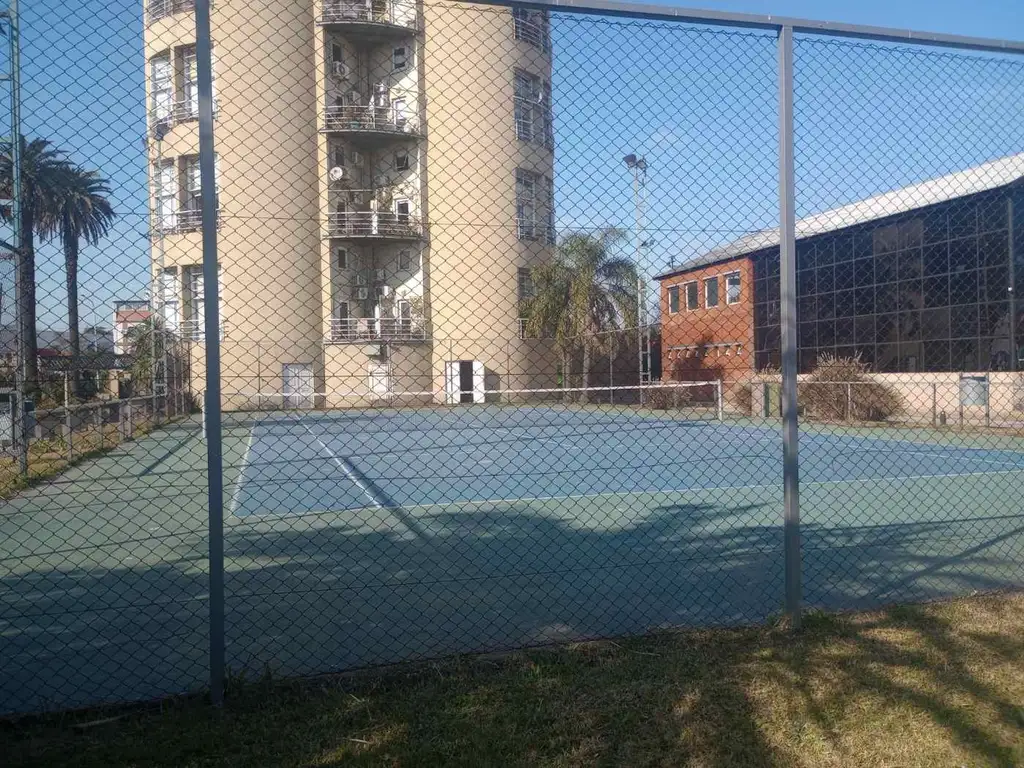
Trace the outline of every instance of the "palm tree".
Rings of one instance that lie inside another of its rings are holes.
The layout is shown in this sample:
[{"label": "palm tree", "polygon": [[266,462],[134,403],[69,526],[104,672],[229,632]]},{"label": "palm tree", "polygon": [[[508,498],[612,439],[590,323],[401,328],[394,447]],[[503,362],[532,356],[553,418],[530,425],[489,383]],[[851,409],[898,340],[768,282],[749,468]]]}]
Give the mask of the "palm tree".
[{"label": "palm tree", "polygon": [[[0,242],[1,246],[15,253],[18,266],[19,292],[18,297],[20,322],[18,332],[25,375],[24,387],[27,396],[36,396],[39,387],[37,358],[38,350],[36,331],[35,236],[46,237],[53,234],[57,225],[64,187],[71,167],[61,152],[53,147],[49,141],[41,139],[27,140],[22,136],[20,169],[21,183],[21,242],[15,244]],[[9,200],[13,195],[13,169],[12,144],[0,142],[0,194]],[[0,211],[0,217],[9,222],[13,215],[12,208],[4,206]]]},{"label": "palm tree", "polygon": [[[73,362],[79,360],[81,352],[78,305],[78,265],[79,247],[82,240],[94,245],[107,233],[115,215],[107,197],[111,192],[106,180],[93,171],[87,171],[78,166],[71,166],[61,191],[62,195],[58,219],[55,223],[63,248],[66,273],[69,332],[69,342]],[[74,392],[81,396],[81,376],[75,372]]]},{"label": "palm tree", "polygon": [[596,234],[572,233],[561,239],[552,261],[533,269],[534,296],[525,303],[525,330],[529,336],[553,339],[562,363],[563,376],[567,376],[570,362],[576,350],[582,349],[583,387],[580,402],[586,404],[591,359],[594,352],[610,347],[614,340],[605,332],[625,327],[636,314],[638,272],[633,260],[611,255],[611,248],[624,240],[624,234],[618,229],[606,229]]}]

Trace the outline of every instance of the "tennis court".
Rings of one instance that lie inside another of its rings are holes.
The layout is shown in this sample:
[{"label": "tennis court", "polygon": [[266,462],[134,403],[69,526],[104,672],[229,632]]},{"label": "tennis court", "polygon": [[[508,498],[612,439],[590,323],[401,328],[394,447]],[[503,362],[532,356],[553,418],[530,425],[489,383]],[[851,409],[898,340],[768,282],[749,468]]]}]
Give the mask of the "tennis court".
[{"label": "tennis court", "polygon": [[[232,673],[307,674],[441,655],[647,631],[662,627],[761,621],[780,609],[782,596],[781,439],[776,422],[715,417],[715,409],[664,413],[638,406],[486,405],[226,413],[224,430],[226,647]],[[1,520],[2,601],[0,698],[16,709],[154,697],[205,684],[208,604],[205,447],[198,417],[143,437],[12,500]],[[1024,452],[1018,438],[923,429],[855,428],[806,424],[801,434],[803,568],[806,602],[817,607],[850,608],[1015,586],[1024,574],[1013,554],[1024,548]]]}]

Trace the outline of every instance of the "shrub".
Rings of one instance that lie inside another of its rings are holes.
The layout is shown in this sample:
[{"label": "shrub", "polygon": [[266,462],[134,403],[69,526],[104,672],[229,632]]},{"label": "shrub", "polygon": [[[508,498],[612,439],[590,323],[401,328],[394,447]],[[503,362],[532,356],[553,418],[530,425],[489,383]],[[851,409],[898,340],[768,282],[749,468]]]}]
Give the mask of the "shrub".
[{"label": "shrub", "polygon": [[801,383],[798,388],[799,400],[808,416],[825,420],[837,420],[884,421],[902,413],[904,408],[902,397],[894,388],[868,378],[869,366],[860,359],[859,355],[851,358],[840,358],[828,353],[818,357],[817,365],[806,381]]},{"label": "shrub", "polygon": [[714,406],[716,397],[716,383],[710,382],[706,385],[681,387],[672,385],[670,381],[663,386],[649,389],[644,392],[645,405],[657,410],[668,410],[698,406]]}]

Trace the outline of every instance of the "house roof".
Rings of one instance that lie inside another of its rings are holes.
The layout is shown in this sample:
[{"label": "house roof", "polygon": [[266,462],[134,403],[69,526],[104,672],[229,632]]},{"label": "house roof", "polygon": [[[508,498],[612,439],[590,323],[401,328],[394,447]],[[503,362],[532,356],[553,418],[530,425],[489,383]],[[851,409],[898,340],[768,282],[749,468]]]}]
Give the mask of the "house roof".
[{"label": "house roof", "polygon": [[[993,161],[968,169],[889,192],[834,209],[802,218],[796,222],[795,232],[797,240],[837,231],[861,224],[1007,186],[1024,178],[1024,152]],[[756,232],[714,249],[670,271],[654,276],[658,280],[691,271],[696,268],[732,258],[744,256],[764,249],[778,247],[780,243],[779,228],[772,228]]]}]

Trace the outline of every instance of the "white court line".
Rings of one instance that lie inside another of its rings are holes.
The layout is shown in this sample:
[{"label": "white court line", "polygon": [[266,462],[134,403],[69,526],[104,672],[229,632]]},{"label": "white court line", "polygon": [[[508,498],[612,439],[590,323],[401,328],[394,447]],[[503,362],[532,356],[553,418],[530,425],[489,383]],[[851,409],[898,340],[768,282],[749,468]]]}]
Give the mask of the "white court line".
[{"label": "white court line", "polygon": [[[549,496],[503,498],[498,499],[445,501],[426,504],[402,504],[402,510],[427,509],[441,507],[456,507],[519,502],[536,502],[625,497],[664,494],[694,493],[704,491],[715,491],[777,489],[781,492],[782,486],[781,480],[776,483],[762,484],[639,490],[590,494],[555,495]],[[802,482],[800,487],[850,485],[860,483],[874,483],[943,478],[959,478],[977,476],[991,476],[1024,473],[1024,468],[1014,470],[978,472],[955,474],[921,475],[890,478],[868,478],[845,480]],[[353,509],[336,510],[326,509],[296,514],[278,514],[273,517],[297,518],[354,511]],[[248,516],[242,521],[249,522]]]},{"label": "white court line", "polygon": [[323,449],[334,462],[344,471],[346,475],[373,503],[377,507],[381,509],[386,509],[387,505],[381,503],[377,497],[363,481],[356,475],[351,470],[347,463],[343,461],[304,423],[300,420],[296,419],[310,435],[314,437]]},{"label": "white court line", "polygon": [[254,437],[255,430],[260,422],[256,420],[250,430],[238,475],[236,479],[229,507],[229,515],[235,515],[243,482],[244,473],[248,465],[249,459]]},{"label": "white court line", "polygon": [[[850,452],[857,453],[881,453],[885,454],[894,453],[899,453],[905,455],[916,455],[936,457],[968,462],[978,462],[983,463],[1017,467],[1019,469],[1024,470],[1024,466],[1018,463],[1010,461],[1001,461],[992,459],[978,458],[969,455],[951,456],[947,453],[922,451],[902,450],[898,448],[885,449],[877,448],[855,449]],[[967,449],[970,450],[990,450],[988,449]]]},{"label": "white court line", "polygon": [[[580,500],[607,497],[623,497],[643,495],[712,491],[775,489],[783,490],[781,481],[767,484],[696,487],[660,490],[642,490],[585,494],[503,498],[499,499],[440,502],[429,504],[407,504],[402,507],[406,510],[446,506],[493,504],[500,503],[569,500]],[[1014,470],[945,474],[921,475],[887,478],[863,478],[848,480],[801,482],[801,488],[809,486],[827,486],[866,483],[891,482],[941,478],[955,478],[1012,474],[1024,472],[1024,467]]]}]

